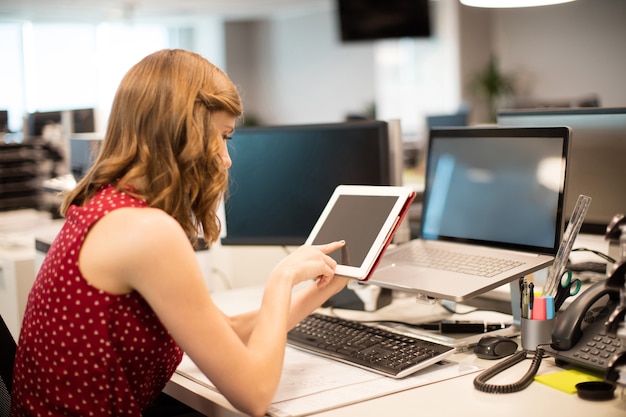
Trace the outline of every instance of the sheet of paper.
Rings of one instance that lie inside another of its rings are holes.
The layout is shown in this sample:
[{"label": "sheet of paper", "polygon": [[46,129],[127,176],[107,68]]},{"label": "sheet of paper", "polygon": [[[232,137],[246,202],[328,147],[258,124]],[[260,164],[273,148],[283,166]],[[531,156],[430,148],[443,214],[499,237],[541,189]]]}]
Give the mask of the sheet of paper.
[{"label": "sheet of paper", "polygon": [[[481,370],[476,366],[449,361],[443,361],[403,379],[393,379],[346,364],[298,350],[288,346],[286,352],[283,374],[274,401],[268,411],[270,415],[278,417],[299,416],[335,408],[361,401],[456,377]],[[176,372],[194,381],[217,391],[215,387],[198,369],[186,355]]]}]

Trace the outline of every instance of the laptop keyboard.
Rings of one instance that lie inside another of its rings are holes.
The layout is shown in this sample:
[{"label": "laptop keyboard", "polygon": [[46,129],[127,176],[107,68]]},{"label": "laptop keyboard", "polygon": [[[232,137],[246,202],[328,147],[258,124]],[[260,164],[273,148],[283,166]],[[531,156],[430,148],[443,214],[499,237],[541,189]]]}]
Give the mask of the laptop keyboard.
[{"label": "laptop keyboard", "polygon": [[454,353],[454,348],[436,343],[378,328],[361,323],[336,317],[313,313],[307,317],[288,333],[288,343],[295,347],[378,373],[393,378],[402,378],[439,361]]},{"label": "laptop keyboard", "polygon": [[410,262],[419,266],[470,274],[490,278],[522,264],[522,262],[485,256],[462,253],[440,249],[430,248],[426,248],[420,245],[411,245],[410,243],[405,245],[403,249],[390,254],[390,259]]}]

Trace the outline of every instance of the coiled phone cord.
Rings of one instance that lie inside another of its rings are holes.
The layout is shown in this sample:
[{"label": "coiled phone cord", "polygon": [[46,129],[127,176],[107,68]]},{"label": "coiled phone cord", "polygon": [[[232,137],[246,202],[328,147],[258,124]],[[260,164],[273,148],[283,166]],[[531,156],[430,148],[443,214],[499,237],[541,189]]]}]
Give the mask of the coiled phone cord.
[{"label": "coiled phone cord", "polygon": [[529,351],[525,350],[521,350],[510,357],[485,370],[474,379],[474,387],[480,391],[490,393],[511,393],[521,391],[530,385],[540,366],[544,353],[543,349],[538,347],[535,352],[529,369],[523,377],[519,381],[509,384],[499,385],[486,383],[494,376],[527,358]]}]

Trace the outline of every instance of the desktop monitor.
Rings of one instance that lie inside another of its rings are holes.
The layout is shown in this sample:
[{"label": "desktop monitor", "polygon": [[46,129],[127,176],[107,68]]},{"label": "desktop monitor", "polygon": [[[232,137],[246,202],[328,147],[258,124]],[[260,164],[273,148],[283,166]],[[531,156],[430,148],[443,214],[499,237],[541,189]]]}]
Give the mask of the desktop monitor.
[{"label": "desktop monitor", "polygon": [[95,124],[94,109],[88,108],[86,109],[78,109],[72,110],[72,133],[86,133],[95,132]]},{"label": "desktop monitor", "polygon": [[282,246],[303,244],[337,185],[343,184],[362,185],[394,185],[396,175],[392,172],[395,167],[392,157],[389,123],[380,121],[354,121],[353,122],[307,125],[253,127],[237,129],[229,143],[229,152],[233,163],[229,173],[229,186],[225,201],[225,223],[226,235],[222,239],[223,245],[277,245]]},{"label": "desktop monitor", "polygon": [[42,136],[45,126],[55,124],[62,124],[62,111],[50,111],[48,112],[35,112],[28,115],[27,122],[27,133],[28,137],[38,137]]},{"label": "desktop monitor", "polygon": [[428,129],[439,127],[463,127],[468,125],[468,117],[469,115],[467,111],[460,111],[456,113],[446,114],[434,114],[426,116],[426,121]]},{"label": "desktop monitor", "polygon": [[9,131],[8,126],[8,111],[6,110],[0,110],[0,133],[8,132]]},{"label": "desktop monitor", "polygon": [[572,213],[579,195],[583,194],[592,197],[590,205],[581,229],[581,233],[604,234],[608,224],[615,214],[626,212],[626,195],[624,191],[626,175],[626,108],[569,108],[565,109],[519,110],[503,110],[498,112],[497,119],[499,126],[568,126],[572,128],[572,134],[568,172],[568,178],[564,216],[568,220]]},{"label": "desktop monitor", "polygon": [[76,181],[82,179],[93,164],[99,153],[103,142],[103,138],[95,134],[74,134],[70,139],[70,171]]}]

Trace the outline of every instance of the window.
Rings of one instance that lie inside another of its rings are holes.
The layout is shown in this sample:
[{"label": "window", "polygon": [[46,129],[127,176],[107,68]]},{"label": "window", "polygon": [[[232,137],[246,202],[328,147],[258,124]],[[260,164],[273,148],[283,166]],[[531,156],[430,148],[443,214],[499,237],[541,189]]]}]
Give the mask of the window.
[{"label": "window", "polygon": [[22,123],[22,115],[24,107],[23,82],[23,77],[21,53],[21,25],[16,23],[8,23],[4,24],[0,24],[0,55],[2,58],[2,65],[0,65],[0,110],[8,110],[9,116],[9,129],[13,131],[20,130]]},{"label": "window", "polygon": [[9,128],[14,131],[21,130],[23,114],[39,111],[66,110],[85,108],[97,108],[96,130],[104,130],[106,120],[115,91],[122,77],[131,66],[149,53],[169,46],[168,27],[161,25],[118,25],[3,23],[0,27],[0,53],[4,61],[0,68],[0,108],[9,110]]}]

